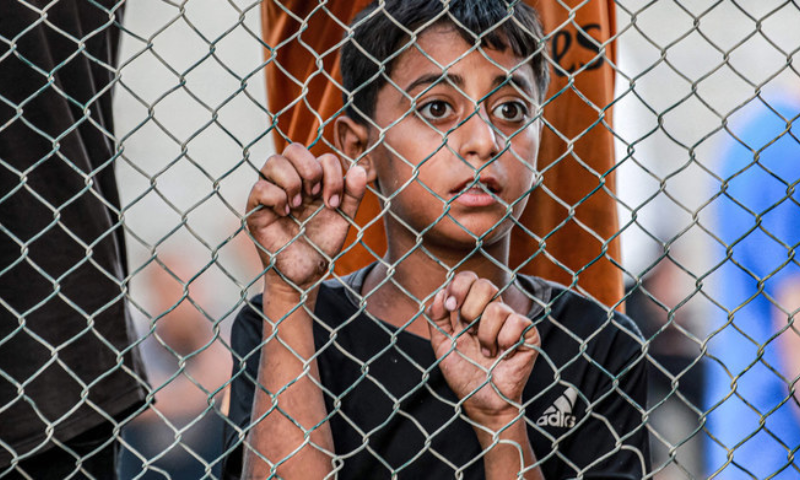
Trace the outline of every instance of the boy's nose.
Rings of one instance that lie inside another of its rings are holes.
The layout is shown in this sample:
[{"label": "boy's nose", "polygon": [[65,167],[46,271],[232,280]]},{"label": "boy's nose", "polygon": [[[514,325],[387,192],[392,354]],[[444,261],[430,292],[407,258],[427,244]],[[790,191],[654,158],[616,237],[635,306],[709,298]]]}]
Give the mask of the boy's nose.
[{"label": "boy's nose", "polygon": [[500,140],[498,133],[488,119],[485,107],[481,106],[478,110],[473,112],[469,118],[461,125],[457,129],[460,142],[460,147],[458,152],[463,159],[469,162],[474,162],[483,163],[492,159],[501,149]]}]

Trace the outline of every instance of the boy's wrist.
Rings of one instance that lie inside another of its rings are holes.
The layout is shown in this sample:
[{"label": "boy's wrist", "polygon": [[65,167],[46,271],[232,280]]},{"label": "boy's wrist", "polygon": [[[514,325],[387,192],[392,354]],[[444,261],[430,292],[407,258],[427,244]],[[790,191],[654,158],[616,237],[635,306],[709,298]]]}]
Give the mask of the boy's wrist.
[{"label": "boy's wrist", "polygon": [[474,411],[468,411],[467,414],[470,419],[474,423],[474,427],[480,438],[484,437],[490,440],[496,432],[500,438],[504,438],[510,435],[515,437],[515,430],[520,428],[525,429],[525,417],[518,410],[514,409],[513,411],[497,413],[478,412]]},{"label": "boy's wrist", "polygon": [[537,461],[531,445],[524,416],[517,415],[497,426],[491,427],[484,424],[474,426],[479,443],[484,453],[485,478],[489,479],[508,478],[542,479],[541,470],[531,468]]},{"label": "boy's wrist", "polygon": [[274,271],[269,271],[264,274],[264,295],[274,299],[281,298],[292,300],[300,300],[304,298],[316,297],[316,293],[318,289],[317,281],[311,282],[307,284],[293,284],[286,280]]}]

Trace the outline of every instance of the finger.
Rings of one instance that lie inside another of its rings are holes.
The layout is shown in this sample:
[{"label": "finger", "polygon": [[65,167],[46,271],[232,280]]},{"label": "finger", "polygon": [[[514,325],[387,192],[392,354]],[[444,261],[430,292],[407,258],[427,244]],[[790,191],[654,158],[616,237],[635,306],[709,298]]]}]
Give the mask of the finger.
[{"label": "finger", "polygon": [[290,161],[281,155],[274,155],[268,159],[261,171],[265,179],[270,182],[283,189],[286,193],[291,208],[298,208],[302,203],[302,197],[301,190],[302,182],[298,173]]},{"label": "finger", "polygon": [[541,338],[539,335],[538,329],[530,322],[523,334],[523,344],[518,348],[521,350],[530,350],[539,349],[541,346]]},{"label": "finger", "polygon": [[[285,216],[289,214],[288,198],[284,190],[265,180],[261,179],[256,182],[251,191],[248,199],[246,212],[249,216],[258,206],[263,206],[274,211],[278,216]],[[252,216],[247,218],[249,223]]]},{"label": "finger", "polygon": [[444,355],[448,345],[452,346],[454,330],[451,319],[453,315],[444,308],[444,303],[445,295],[444,291],[440,291],[434,296],[434,300],[427,310],[429,319],[428,327],[430,338],[432,348],[437,359]]},{"label": "finger", "polygon": [[338,208],[341,203],[342,193],[343,195],[344,182],[341,164],[338,158],[332,154],[326,154],[319,157],[319,162],[323,171],[322,182],[322,192],[323,200],[329,208]]},{"label": "finger", "polygon": [[456,274],[446,290],[445,306],[450,312],[458,311],[466,298],[472,285],[479,277],[474,272],[468,271],[464,271]]},{"label": "finger", "polygon": [[356,165],[349,169],[345,178],[345,185],[340,208],[345,215],[350,218],[354,218],[363,197],[366,191],[367,178],[366,171],[363,167]]},{"label": "finger", "polygon": [[472,283],[460,309],[461,321],[466,324],[474,322],[494,299],[499,290],[492,282],[486,279],[478,279]]},{"label": "finger", "polygon": [[433,301],[427,310],[428,317],[432,320],[429,324],[429,328],[433,339],[434,332],[439,335],[445,334],[452,335],[453,331],[453,327],[451,319],[451,313],[444,307],[445,294],[445,290],[440,290],[434,297]]},{"label": "finger", "polygon": [[487,357],[495,357],[499,351],[498,340],[498,335],[506,323],[508,318],[515,313],[510,307],[498,302],[492,302],[485,309],[478,327],[477,336],[483,355]]},{"label": "finger", "polygon": [[323,169],[316,157],[304,146],[298,143],[292,143],[284,149],[283,155],[291,163],[302,180],[304,193],[310,197],[314,197],[318,194],[321,188],[320,182],[323,176]]},{"label": "finger", "polygon": [[500,353],[521,346],[521,340],[524,340],[523,336],[528,329],[535,331],[535,327],[532,327],[532,322],[526,317],[513,312],[506,320],[497,336],[497,343]]}]

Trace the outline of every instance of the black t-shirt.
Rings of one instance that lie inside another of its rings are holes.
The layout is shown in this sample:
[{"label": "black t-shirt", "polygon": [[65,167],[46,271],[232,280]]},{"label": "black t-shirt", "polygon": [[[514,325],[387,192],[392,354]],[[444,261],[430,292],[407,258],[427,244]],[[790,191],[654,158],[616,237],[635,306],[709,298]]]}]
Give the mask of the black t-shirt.
[{"label": "black t-shirt", "polygon": [[[341,479],[389,479],[394,473],[401,479],[454,478],[458,472],[468,479],[484,478],[478,438],[456,406],[457,400],[437,367],[429,340],[398,329],[367,314],[358,306],[365,269],[347,277],[345,283],[333,280],[321,285],[315,310],[314,336],[319,357],[318,363],[328,411],[334,413],[330,421]],[[646,363],[639,333],[632,321],[562,287],[537,278],[520,276],[519,281],[535,301],[530,316],[539,330],[543,346],[523,394],[529,437],[546,479],[589,478],[640,479],[649,468],[649,445],[643,417],[646,403]],[[262,298],[257,295],[239,314],[232,329],[232,344],[234,361],[231,401],[225,451],[231,451],[224,468],[225,478],[238,478],[241,470],[243,438],[248,430],[262,344]]]},{"label": "black t-shirt", "polygon": [[126,271],[118,192],[114,172],[115,149],[113,132],[111,88],[115,79],[119,33],[120,0],[10,0],[0,6],[0,372],[0,466],[7,465],[12,458],[44,444],[51,426],[57,439],[66,440],[143,402],[143,374],[133,343],[135,336],[124,300]]}]

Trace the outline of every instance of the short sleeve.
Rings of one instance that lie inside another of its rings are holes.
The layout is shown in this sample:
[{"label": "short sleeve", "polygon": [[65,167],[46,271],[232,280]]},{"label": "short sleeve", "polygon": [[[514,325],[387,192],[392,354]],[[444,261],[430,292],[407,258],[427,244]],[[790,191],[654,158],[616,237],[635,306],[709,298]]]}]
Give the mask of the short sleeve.
[{"label": "short sleeve", "polygon": [[224,443],[223,450],[225,456],[222,467],[222,478],[226,480],[238,479],[241,474],[243,458],[243,443],[250,421],[258,375],[263,327],[261,318],[262,304],[262,296],[255,297],[241,309],[234,322],[231,333],[231,352],[233,359],[233,365],[231,379],[230,404],[228,417],[224,425],[223,434]]},{"label": "short sleeve", "polygon": [[622,330],[614,331],[614,340],[607,350],[607,357],[603,362],[605,372],[601,373],[601,378],[593,392],[584,419],[585,424],[578,430],[569,446],[569,457],[582,469],[575,471],[575,476],[587,479],[641,479],[650,469],[649,438],[643,415],[647,405],[647,362],[641,351],[640,345],[631,338],[631,332],[638,333],[633,323],[630,332]]}]

